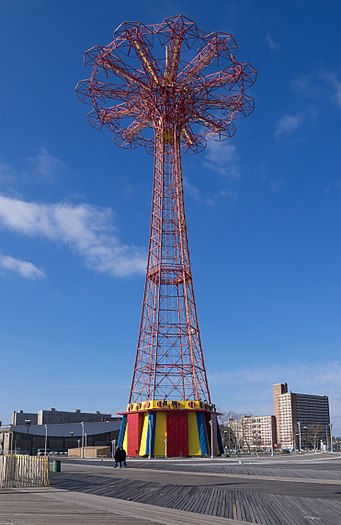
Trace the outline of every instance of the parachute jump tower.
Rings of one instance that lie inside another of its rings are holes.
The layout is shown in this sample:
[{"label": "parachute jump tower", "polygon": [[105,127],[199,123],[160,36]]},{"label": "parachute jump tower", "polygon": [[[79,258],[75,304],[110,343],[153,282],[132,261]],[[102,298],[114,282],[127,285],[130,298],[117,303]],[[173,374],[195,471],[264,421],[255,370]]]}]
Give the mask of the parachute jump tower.
[{"label": "parachute jump tower", "polygon": [[237,61],[234,54],[237,44],[230,34],[216,32],[207,34],[197,28],[194,22],[183,16],[166,18],[161,24],[145,25],[139,22],[124,22],[115,30],[113,41],[107,45],[94,47],[85,52],[85,64],[91,68],[91,77],[78,83],[76,89],[79,99],[94,106],[88,115],[89,124],[99,129],[106,129],[112,132],[114,142],[125,148],[141,145],[154,155],[154,177],[148,259],[140,329],[134,369],[128,405],[123,417],[118,443],[126,448],[129,456],[159,456],[163,457],[215,455],[223,452],[215,407],[211,400],[204,361],[193,288],[184,203],[181,157],[181,150],[197,152],[205,148],[208,139],[221,141],[231,138],[235,131],[233,120],[251,113],[254,108],[253,99],[245,94],[245,90],[256,81],[256,71],[249,63]]}]

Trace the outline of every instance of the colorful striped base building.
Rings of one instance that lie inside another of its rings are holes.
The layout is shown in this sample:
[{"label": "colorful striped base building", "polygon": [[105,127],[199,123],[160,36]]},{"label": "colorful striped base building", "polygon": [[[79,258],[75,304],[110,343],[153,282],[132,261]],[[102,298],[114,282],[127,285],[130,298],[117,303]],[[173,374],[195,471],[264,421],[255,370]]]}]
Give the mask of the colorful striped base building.
[{"label": "colorful striped base building", "polygon": [[124,447],[130,457],[146,456],[151,457],[162,457],[215,456],[223,453],[223,447],[217,419],[217,413],[214,406],[200,401],[185,400],[179,401],[156,400],[129,404],[126,412],[121,413],[123,417],[117,445]]}]

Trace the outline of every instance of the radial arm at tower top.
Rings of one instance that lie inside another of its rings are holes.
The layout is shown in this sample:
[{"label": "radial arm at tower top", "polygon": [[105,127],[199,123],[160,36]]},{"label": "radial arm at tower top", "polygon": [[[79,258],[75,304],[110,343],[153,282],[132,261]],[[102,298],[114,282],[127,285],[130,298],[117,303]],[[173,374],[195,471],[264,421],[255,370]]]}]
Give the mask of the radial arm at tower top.
[{"label": "radial arm at tower top", "polygon": [[256,81],[256,71],[249,63],[237,61],[234,54],[237,47],[236,42],[230,34],[218,32],[207,34],[199,30],[194,22],[181,15],[165,19],[162,23],[146,26],[139,22],[123,22],[115,32],[113,41],[107,45],[92,47],[85,55],[85,64],[91,68],[91,77],[77,85],[76,91],[82,101],[90,103],[93,107],[88,116],[90,125],[113,132],[113,140],[123,147],[132,147],[138,144],[144,145],[149,152],[154,152],[156,132],[162,128],[166,135],[177,124],[177,139],[184,150],[199,151],[206,146],[207,139],[222,140],[229,139],[235,132],[233,121],[252,112],[254,108],[254,101],[244,92]]}]

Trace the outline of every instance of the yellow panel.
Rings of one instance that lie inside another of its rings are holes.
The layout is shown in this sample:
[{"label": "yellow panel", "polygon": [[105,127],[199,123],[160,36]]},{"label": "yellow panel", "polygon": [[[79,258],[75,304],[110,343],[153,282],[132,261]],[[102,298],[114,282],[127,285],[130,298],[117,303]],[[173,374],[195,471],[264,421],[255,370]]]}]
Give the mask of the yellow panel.
[{"label": "yellow panel", "polygon": [[188,440],[189,456],[201,456],[201,452],[200,445],[198,427],[196,413],[194,412],[188,412]]},{"label": "yellow panel", "polygon": [[123,446],[124,450],[128,451],[127,450],[128,436],[128,422],[127,420],[125,431],[123,442]]},{"label": "yellow panel", "polygon": [[143,423],[141,437],[140,441],[139,454],[141,456],[145,456],[146,454],[146,443],[147,439],[148,421],[148,413],[146,413],[144,414]]},{"label": "yellow panel", "polygon": [[154,455],[164,457],[165,455],[165,440],[167,436],[166,431],[167,433],[166,412],[156,412],[156,427],[155,432],[154,451]]},{"label": "yellow panel", "polygon": [[133,412],[141,410],[179,410],[177,409],[185,410],[208,410],[210,411],[212,407],[206,403],[203,403],[198,400],[182,400],[174,402],[170,400],[147,400],[143,402],[128,404],[127,408],[127,412]]}]

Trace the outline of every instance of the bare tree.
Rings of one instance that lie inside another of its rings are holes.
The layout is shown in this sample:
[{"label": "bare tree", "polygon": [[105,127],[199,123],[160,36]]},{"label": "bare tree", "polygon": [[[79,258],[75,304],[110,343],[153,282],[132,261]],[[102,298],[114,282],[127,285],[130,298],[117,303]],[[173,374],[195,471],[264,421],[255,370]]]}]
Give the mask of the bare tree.
[{"label": "bare tree", "polygon": [[246,414],[238,413],[234,411],[230,410],[221,412],[218,419],[223,440],[224,447],[228,447],[229,449],[234,448],[236,452],[244,448],[247,448],[247,451],[250,452],[250,444],[248,441],[245,430],[246,426],[246,422],[242,419],[246,416],[251,416],[251,414]]},{"label": "bare tree", "polygon": [[307,429],[308,437],[313,447],[314,453],[318,448],[318,442],[320,435],[321,437],[323,432],[323,428],[321,425],[317,424],[312,424],[307,426]]}]

